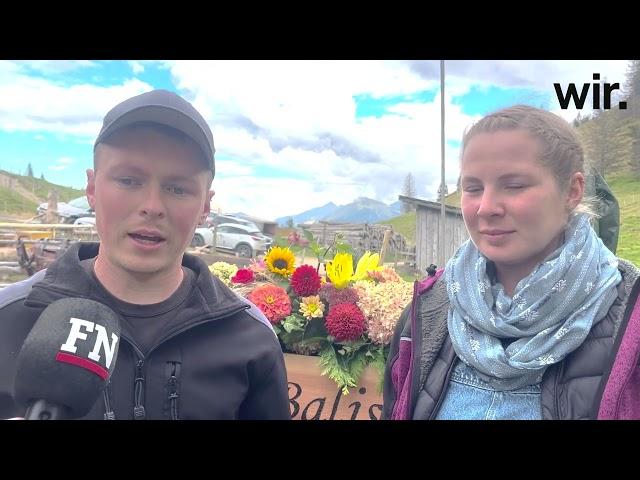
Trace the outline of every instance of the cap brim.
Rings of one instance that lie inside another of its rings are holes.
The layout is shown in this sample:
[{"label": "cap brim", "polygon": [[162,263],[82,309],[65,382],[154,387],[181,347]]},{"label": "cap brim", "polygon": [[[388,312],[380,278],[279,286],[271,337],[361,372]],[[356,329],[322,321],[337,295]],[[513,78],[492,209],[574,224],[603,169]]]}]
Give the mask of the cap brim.
[{"label": "cap brim", "polygon": [[206,159],[208,168],[213,170],[214,162],[214,154],[211,150],[209,142],[201,128],[194,120],[180,111],[167,106],[151,105],[146,105],[130,111],[119,117],[103,129],[96,140],[95,145],[103,141],[117,130],[129,125],[140,122],[149,122],[167,126],[182,132],[196,142],[204,154]]}]

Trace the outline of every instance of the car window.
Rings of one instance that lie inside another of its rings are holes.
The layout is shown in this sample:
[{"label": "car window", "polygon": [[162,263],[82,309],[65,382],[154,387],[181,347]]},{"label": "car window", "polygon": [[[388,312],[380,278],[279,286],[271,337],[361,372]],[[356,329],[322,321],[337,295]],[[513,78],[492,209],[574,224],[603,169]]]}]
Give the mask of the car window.
[{"label": "car window", "polygon": [[230,227],[226,226],[221,226],[223,227],[219,227],[217,230],[218,233],[229,233],[230,231]]},{"label": "car window", "polygon": [[89,206],[88,200],[86,196],[84,196],[72,200],[68,202],[68,204],[74,207],[84,209],[90,209],[90,204]]},{"label": "car window", "polygon": [[246,230],[241,229],[236,227],[228,227],[230,233],[243,234],[247,234]]}]

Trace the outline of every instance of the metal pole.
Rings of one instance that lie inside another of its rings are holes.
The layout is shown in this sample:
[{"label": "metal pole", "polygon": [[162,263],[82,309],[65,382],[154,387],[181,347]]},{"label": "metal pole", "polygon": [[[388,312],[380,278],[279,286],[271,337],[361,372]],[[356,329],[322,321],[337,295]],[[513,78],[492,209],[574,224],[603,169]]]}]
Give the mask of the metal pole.
[{"label": "metal pole", "polygon": [[445,261],[445,193],[446,189],[445,176],[445,104],[444,85],[445,69],[444,60],[440,60],[441,102],[441,183],[440,187],[441,193],[441,212],[439,234],[438,263],[438,267],[444,267]]}]

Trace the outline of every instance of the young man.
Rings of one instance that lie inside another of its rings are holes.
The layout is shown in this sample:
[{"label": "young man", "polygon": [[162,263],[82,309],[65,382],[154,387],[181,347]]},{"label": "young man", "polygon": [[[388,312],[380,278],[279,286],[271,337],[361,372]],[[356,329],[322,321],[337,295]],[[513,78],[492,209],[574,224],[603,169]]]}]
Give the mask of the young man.
[{"label": "young man", "polygon": [[94,169],[87,170],[87,198],[95,211],[100,243],[77,243],[45,271],[0,291],[0,419],[25,414],[12,400],[16,359],[22,343],[44,308],[55,300],[66,297],[88,298],[103,303],[118,313],[121,321],[121,341],[115,368],[103,397],[96,403],[86,419],[290,419],[285,366],[279,343],[266,317],[215,279],[201,259],[184,253],[198,225],[210,212],[211,186],[215,171],[213,136],[206,122],[191,104],[172,92],[157,90],[125,100],[108,112],[94,147]]}]

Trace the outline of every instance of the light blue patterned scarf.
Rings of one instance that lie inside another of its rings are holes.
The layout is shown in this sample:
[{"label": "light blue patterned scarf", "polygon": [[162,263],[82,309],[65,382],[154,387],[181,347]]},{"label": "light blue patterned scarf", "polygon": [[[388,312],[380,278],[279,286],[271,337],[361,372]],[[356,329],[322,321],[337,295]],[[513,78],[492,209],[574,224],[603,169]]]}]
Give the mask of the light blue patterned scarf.
[{"label": "light blue patterned scarf", "polygon": [[487,260],[470,240],[464,243],[446,265],[445,276],[450,304],[448,316],[448,328],[456,353],[463,361],[477,370],[495,389],[505,391],[539,383],[547,367],[562,360],[571,352],[581,345],[592,327],[605,316],[617,295],[616,287],[621,280],[616,257],[605,247],[592,228],[586,215],[580,214],[573,217],[565,229],[565,243],[551,254],[517,285],[512,298],[505,294],[502,284],[492,284],[487,273]]}]

